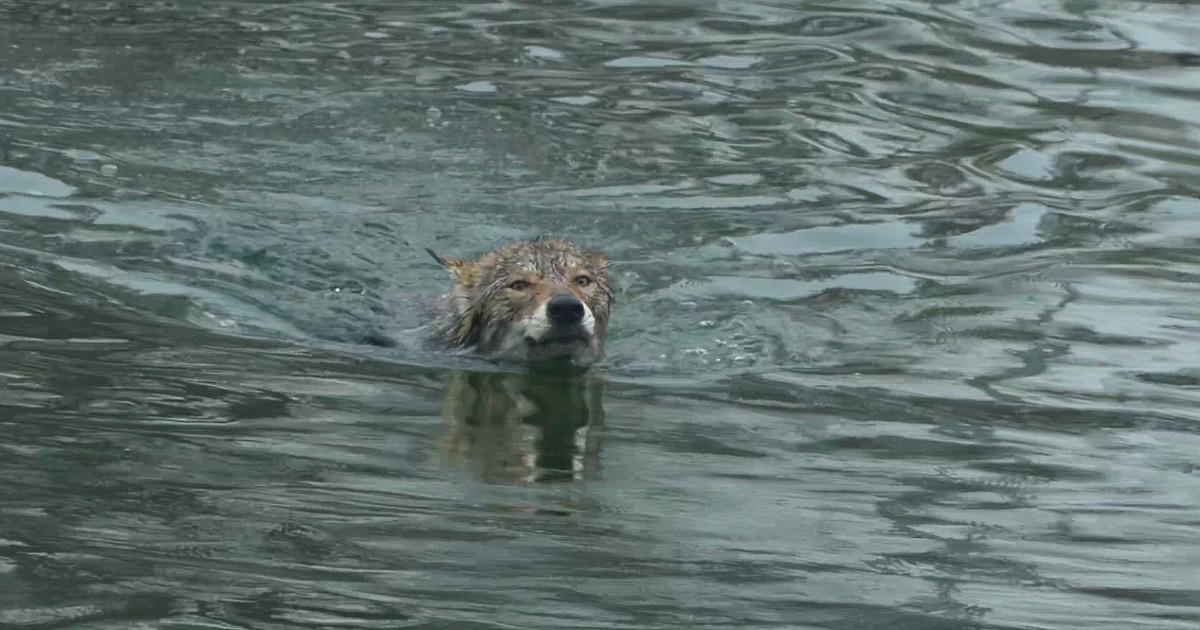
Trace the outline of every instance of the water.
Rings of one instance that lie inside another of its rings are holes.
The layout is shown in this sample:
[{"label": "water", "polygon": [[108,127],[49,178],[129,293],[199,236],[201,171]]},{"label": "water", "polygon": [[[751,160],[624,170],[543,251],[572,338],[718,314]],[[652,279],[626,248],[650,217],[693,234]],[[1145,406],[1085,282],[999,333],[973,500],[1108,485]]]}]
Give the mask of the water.
[{"label": "water", "polygon": [[[1170,1],[854,2],[88,2],[0,1],[0,628],[1195,628],[1200,626],[1200,195],[1199,9]],[[557,234],[602,247],[612,260],[617,299],[607,363],[588,380],[502,372],[421,345],[427,302],[448,284],[423,247],[462,257],[533,234]],[[383,334],[398,340],[392,349],[361,343]]]}]

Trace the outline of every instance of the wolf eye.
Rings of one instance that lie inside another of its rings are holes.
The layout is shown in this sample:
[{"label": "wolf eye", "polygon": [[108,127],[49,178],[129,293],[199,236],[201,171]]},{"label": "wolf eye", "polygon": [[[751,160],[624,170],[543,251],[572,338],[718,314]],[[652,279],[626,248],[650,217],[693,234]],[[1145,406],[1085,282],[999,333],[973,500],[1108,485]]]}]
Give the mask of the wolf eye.
[{"label": "wolf eye", "polygon": [[530,282],[523,280],[516,280],[508,284],[507,288],[516,291],[523,291],[527,290],[530,286]]},{"label": "wolf eye", "polygon": [[575,282],[578,286],[582,287],[586,287],[592,284],[593,281],[591,277],[586,275],[582,275],[575,278]]}]

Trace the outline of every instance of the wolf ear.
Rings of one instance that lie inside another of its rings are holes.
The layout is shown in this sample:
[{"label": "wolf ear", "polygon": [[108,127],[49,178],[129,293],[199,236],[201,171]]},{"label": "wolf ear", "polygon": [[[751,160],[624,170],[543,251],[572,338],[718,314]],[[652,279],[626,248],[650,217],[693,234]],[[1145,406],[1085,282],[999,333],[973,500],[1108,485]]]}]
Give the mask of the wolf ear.
[{"label": "wolf ear", "polygon": [[610,263],[603,253],[596,251],[592,251],[589,256],[591,263],[598,269],[602,271],[607,271]]},{"label": "wolf ear", "polygon": [[477,277],[477,266],[475,262],[471,261],[453,258],[443,257],[434,252],[431,248],[424,249],[429,253],[438,264],[447,269],[450,273],[453,279],[460,284],[467,285],[473,285]]}]

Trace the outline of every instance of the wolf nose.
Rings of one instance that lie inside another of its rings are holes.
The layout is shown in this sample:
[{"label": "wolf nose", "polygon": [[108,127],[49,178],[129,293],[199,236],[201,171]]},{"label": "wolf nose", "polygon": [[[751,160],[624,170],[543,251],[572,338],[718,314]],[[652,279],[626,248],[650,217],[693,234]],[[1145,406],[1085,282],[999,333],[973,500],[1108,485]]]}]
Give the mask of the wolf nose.
[{"label": "wolf nose", "polygon": [[585,310],[581,301],[569,295],[558,295],[551,298],[547,304],[547,316],[553,323],[563,325],[571,325],[580,323],[583,319]]}]

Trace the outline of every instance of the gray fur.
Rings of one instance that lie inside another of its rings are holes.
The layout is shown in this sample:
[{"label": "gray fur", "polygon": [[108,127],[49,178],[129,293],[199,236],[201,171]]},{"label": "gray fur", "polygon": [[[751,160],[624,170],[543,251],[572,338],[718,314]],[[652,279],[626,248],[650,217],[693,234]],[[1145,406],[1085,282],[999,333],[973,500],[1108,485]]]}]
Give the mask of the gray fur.
[{"label": "gray fur", "polygon": [[[439,264],[448,269],[455,281],[454,291],[448,296],[452,315],[445,328],[446,340],[458,347],[472,347],[487,355],[501,351],[504,343],[512,344],[513,327],[526,320],[552,296],[566,293],[576,297],[585,304],[594,320],[594,356],[601,351],[613,298],[606,272],[608,263],[603,255],[562,239],[536,239],[507,245],[473,260],[447,258],[427,250]],[[521,290],[512,289],[516,281],[525,281],[530,286]],[[583,276],[592,280],[585,286],[581,285]]]}]

